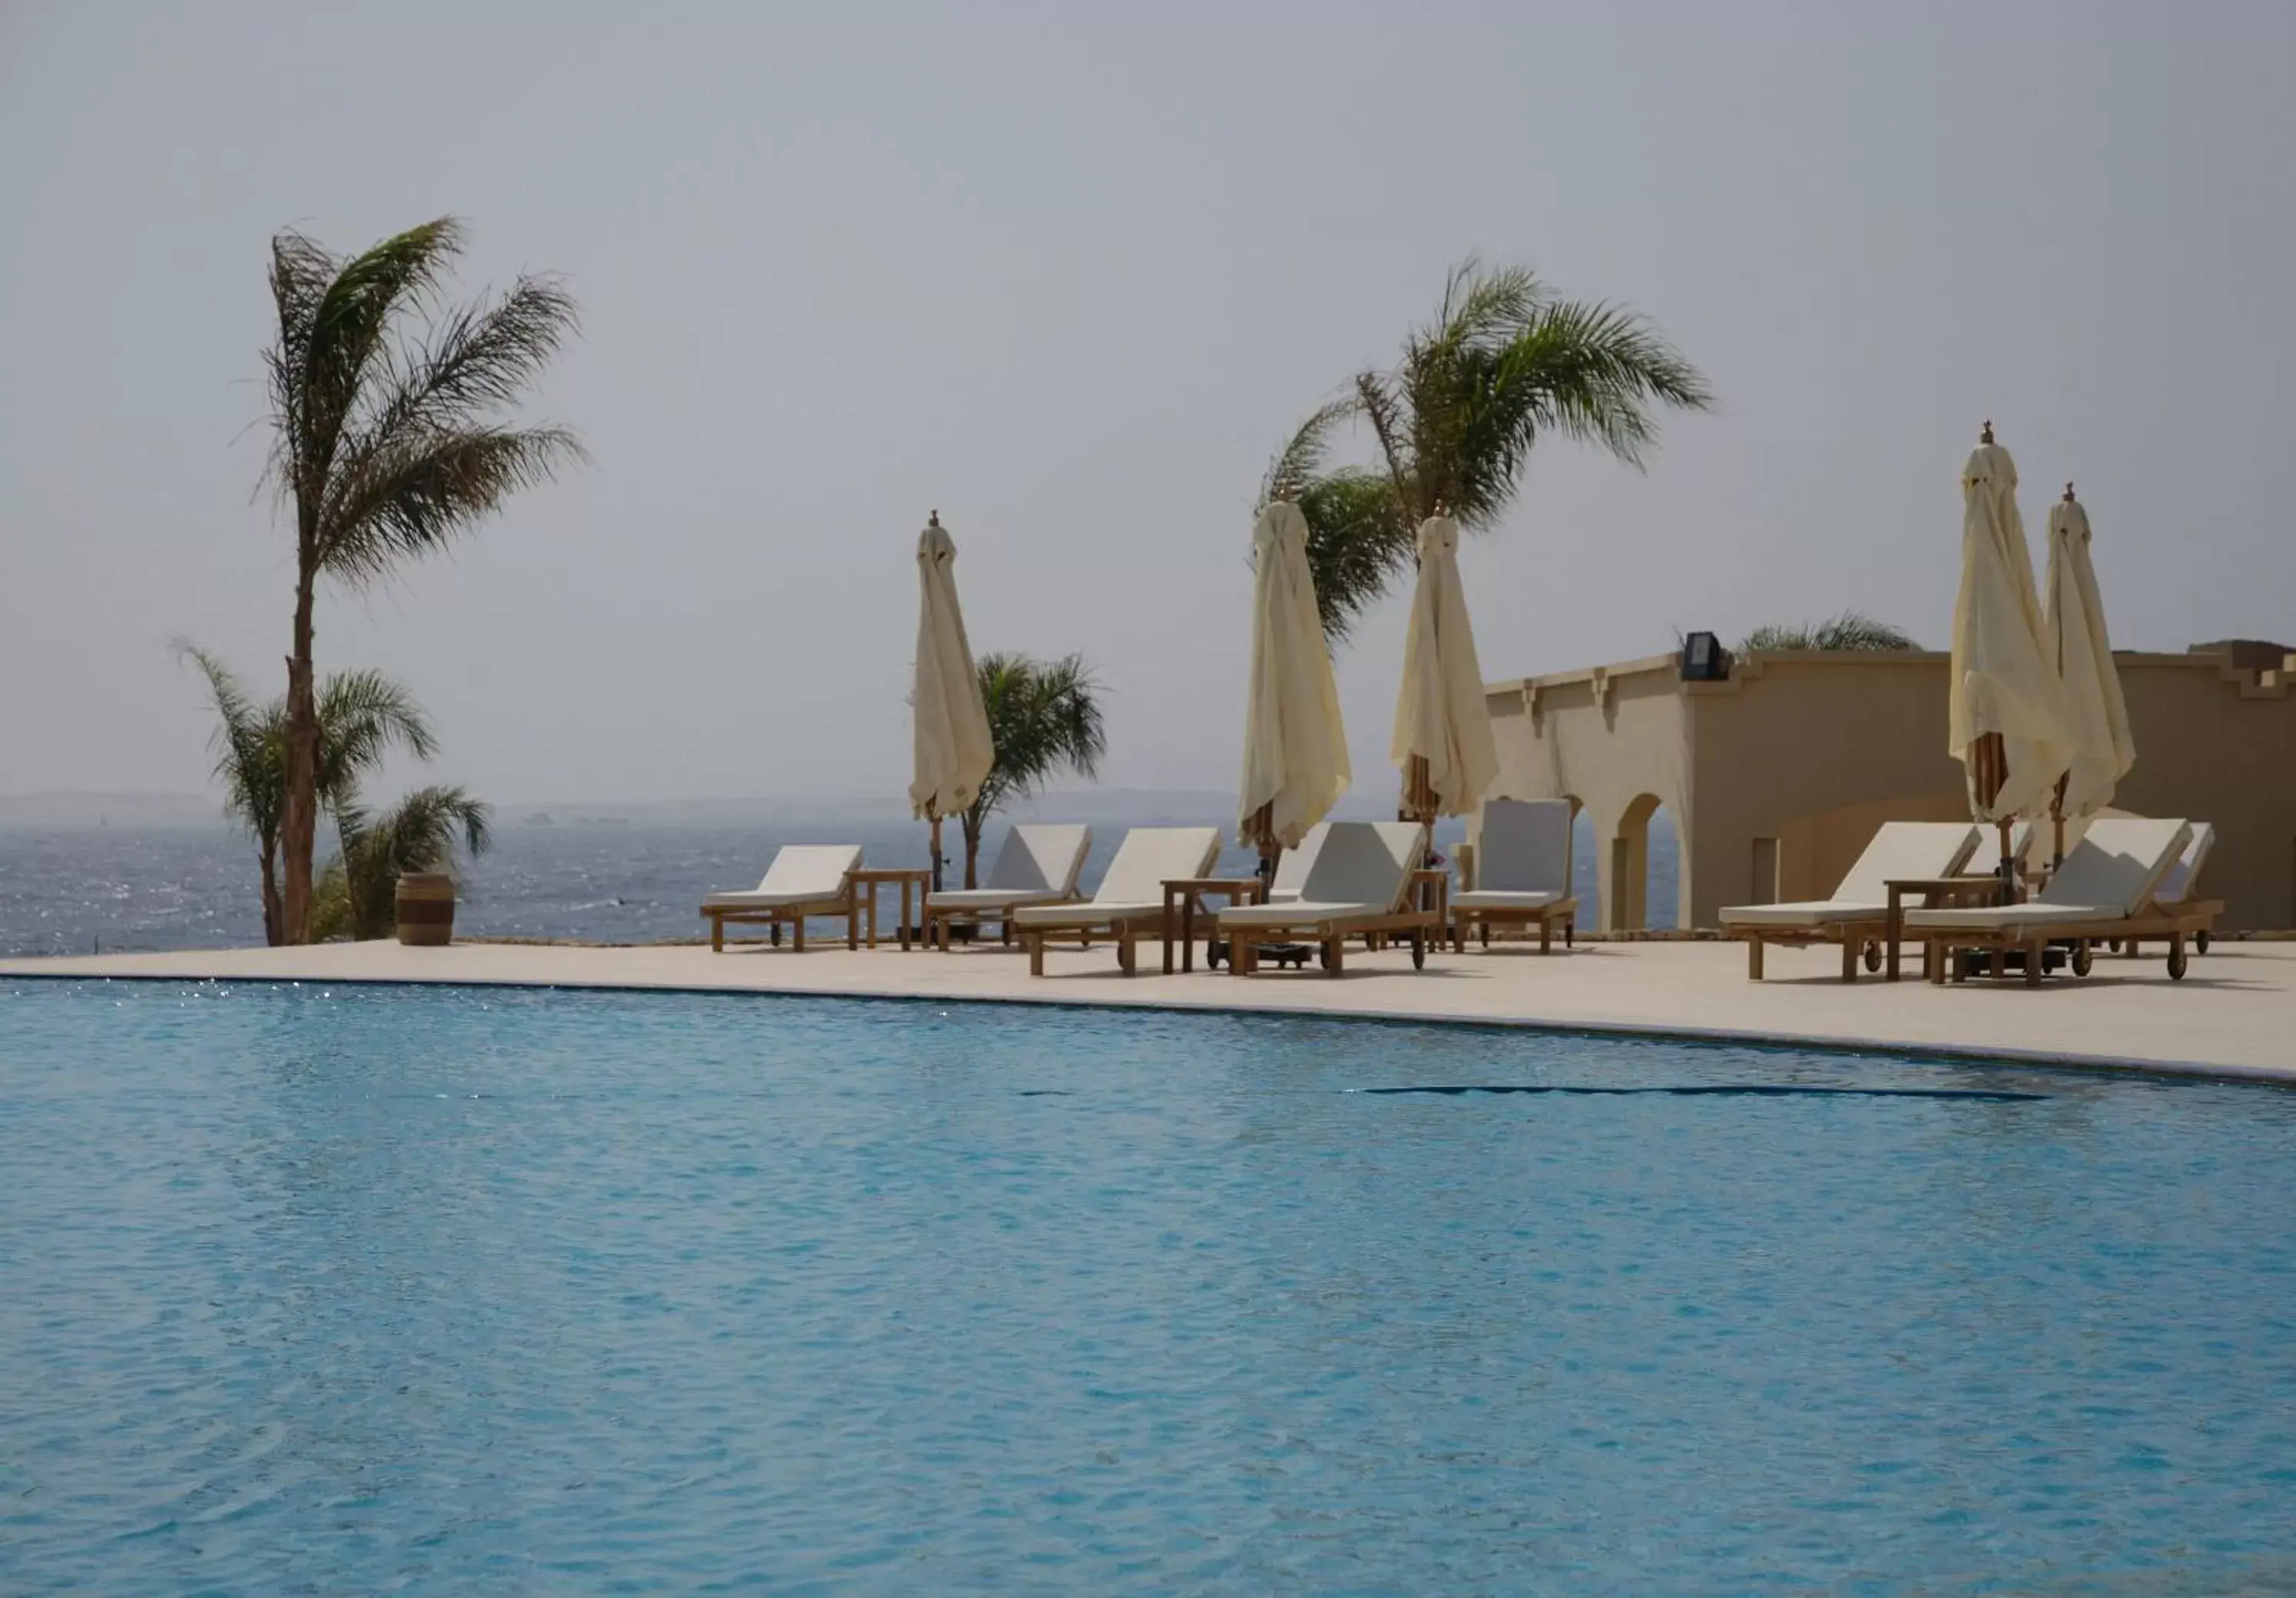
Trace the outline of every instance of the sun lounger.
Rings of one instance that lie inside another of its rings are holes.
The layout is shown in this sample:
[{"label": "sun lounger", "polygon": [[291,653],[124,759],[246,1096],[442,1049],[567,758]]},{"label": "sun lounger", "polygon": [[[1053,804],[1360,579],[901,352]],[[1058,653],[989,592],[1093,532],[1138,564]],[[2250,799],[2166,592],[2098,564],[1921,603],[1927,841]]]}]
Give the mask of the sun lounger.
[{"label": "sun lounger", "polygon": [[2183,821],[2105,816],[2095,820],[2036,898],[2013,906],[1906,911],[1905,929],[1929,947],[1931,980],[1943,983],[1957,951],[1987,953],[1997,976],[2005,969],[2007,952],[2022,951],[2028,984],[2041,980],[2044,951],[2052,941],[2071,941],[2074,974],[2088,973],[2094,941],[2167,937],[2170,945],[2169,968],[2171,978],[2182,978],[2186,965],[2185,940],[2213,915],[2213,907],[2159,903],[2155,890],[2192,842],[2192,828]]},{"label": "sun lounger", "polygon": [[[1304,880],[1300,898],[1288,902],[1233,907],[1220,913],[1218,930],[1229,947],[1231,971],[1245,976],[1256,970],[1259,948],[1298,941],[1318,945],[1327,975],[1341,975],[1345,938],[1358,935],[1409,934],[1413,943],[1414,967],[1423,967],[1429,938],[1439,938],[1444,922],[1446,872],[1418,869],[1426,838],[1417,823],[1332,823]],[[1423,889],[1433,902],[1415,903]]]},{"label": "sun lounger", "polygon": [[[2194,953],[2207,954],[2216,919],[2223,912],[2222,901],[2201,899],[2198,893],[2198,881],[2214,840],[2213,824],[2206,823],[2193,823],[2193,836],[2183,855],[2163,877],[2152,894],[2156,904],[2174,907],[2195,922],[2191,930]],[[2114,946],[2133,956],[2139,953],[2139,939],[2114,940]]]},{"label": "sun lounger", "polygon": [[[1950,880],[1963,873],[1981,843],[1979,829],[1968,823],[1884,822],[1829,899],[1724,907],[1719,915],[1726,932],[1748,943],[1750,980],[1762,979],[1764,947],[1770,943],[1802,947],[1813,943],[1839,942],[1842,951],[1842,979],[1855,981],[1859,955],[1887,936],[1889,881]],[[1972,891],[1998,878],[1972,876]],[[2031,829],[2022,834],[2030,844]]]},{"label": "sun lounger", "polygon": [[1569,801],[1492,799],[1482,804],[1473,887],[1449,895],[1450,923],[1455,949],[1464,950],[1469,923],[1478,923],[1481,942],[1488,947],[1493,923],[1538,927],[1540,953],[1550,953],[1553,926],[1561,922],[1568,947],[1575,925],[1577,906],[1570,886],[1571,807]]},{"label": "sun lounger", "polygon": [[772,942],[778,946],[784,923],[792,929],[792,948],[799,953],[805,949],[805,924],[807,916],[843,914],[847,919],[849,947],[858,947],[857,901],[849,874],[862,864],[860,846],[791,845],[780,848],[756,890],[714,892],[704,899],[700,913],[710,921],[712,950],[723,952],[726,923],[769,923]]},{"label": "sun lounger", "polygon": [[937,933],[943,951],[950,947],[949,927],[955,923],[979,924],[991,921],[1001,922],[1004,942],[1012,940],[1012,913],[1023,906],[1073,901],[1090,843],[1090,829],[1082,825],[1028,824],[1012,827],[993,865],[987,885],[980,889],[939,891],[928,895],[924,908],[926,946],[931,948]]},{"label": "sun lounger", "polygon": [[1128,830],[1092,899],[1080,903],[1025,906],[1013,912],[1013,925],[1027,947],[1032,975],[1044,975],[1044,951],[1047,943],[1111,941],[1116,944],[1119,971],[1130,977],[1136,970],[1136,944],[1140,938],[1163,935],[1165,914],[1164,881],[1207,875],[1217,860],[1220,847],[1219,829],[1213,827],[1138,827]]}]

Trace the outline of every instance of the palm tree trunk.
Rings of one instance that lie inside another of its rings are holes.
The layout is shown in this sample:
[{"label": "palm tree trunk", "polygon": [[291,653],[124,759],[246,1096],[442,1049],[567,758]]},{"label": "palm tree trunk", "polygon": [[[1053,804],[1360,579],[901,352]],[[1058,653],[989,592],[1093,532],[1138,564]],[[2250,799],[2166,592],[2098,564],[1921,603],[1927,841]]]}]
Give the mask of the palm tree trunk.
[{"label": "palm tree trunk", "polygon": [[281,897],[277,878],[275,841],[265,840],[260,865],[260,886],[262,910],[266,945],[278,947],[283,941],[283,934]]},{"label": "palm tree trunk", "polygon": [[316,825],[318,728],[313,672],[313,604],[316,571],[307,561],[299,577],[291,653],[288,659],[289,676],[285,736],[285,790],[282,818],[284,875],[282,910],[283,942],[294,945],[309,943]]},{"label": "palm tree trunk", "polygon": [[963,822],[965,852],[964,873],[964,888],[969,890],[979,887],[977,868],[985,815],[976,806],[964,813]]}]

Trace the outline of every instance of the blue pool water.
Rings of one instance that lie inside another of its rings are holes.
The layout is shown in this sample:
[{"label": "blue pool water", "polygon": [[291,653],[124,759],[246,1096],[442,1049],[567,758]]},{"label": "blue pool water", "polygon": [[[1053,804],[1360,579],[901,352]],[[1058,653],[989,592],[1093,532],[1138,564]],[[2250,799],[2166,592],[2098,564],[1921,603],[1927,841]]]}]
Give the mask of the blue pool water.
[{"label": "blue pool water", "polygon": [[[2284,1591],[2296,1576],[2296,1300],[2285,1195],[2296,1157],[2296,1097],[2268,1090],[1745,1049],[1290,1020],[685,996],[0,983],[0,1591],[545,1591],[1634,1593]],[[1368,1092],[1532,1086],[1822,1092]]]}]

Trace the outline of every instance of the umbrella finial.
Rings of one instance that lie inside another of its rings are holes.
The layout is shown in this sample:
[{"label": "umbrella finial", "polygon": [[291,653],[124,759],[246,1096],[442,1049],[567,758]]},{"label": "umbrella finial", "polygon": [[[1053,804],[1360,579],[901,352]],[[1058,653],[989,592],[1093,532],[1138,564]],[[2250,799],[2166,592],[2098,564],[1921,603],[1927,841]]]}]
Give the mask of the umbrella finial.
[{"label": "umbrella finial", "polygon": [[2067,480],[2062,498],[2065,503],[2071,503],[2075,501],[2074,483],[2070,480]]},{"label": "umbrella finial", "polygon": [[937,508],[931,511],[929,517],[929,527],[939,527],[939,523]]},{"label": "umbrella finial", "polygon": [[1983,423],[1980,433],[1980,445],[1989,445],[1995,444],[1994,426],[1989,417]]}]

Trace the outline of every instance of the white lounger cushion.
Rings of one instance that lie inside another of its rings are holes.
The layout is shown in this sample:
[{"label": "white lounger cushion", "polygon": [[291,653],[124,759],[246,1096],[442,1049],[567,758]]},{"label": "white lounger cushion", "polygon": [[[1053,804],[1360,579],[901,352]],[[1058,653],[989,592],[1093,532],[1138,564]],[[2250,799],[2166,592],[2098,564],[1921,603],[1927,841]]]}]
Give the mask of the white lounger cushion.
[{"label": "white lounger cushion", "polygon": [[1863,922],[1882,922],[1887,918],[1886,904],[1826,900],[1790,902],[1762,906],[1726,907],[1720,914],[1725,925],[1768,926],[1816,926]]},{"label": "white lounger cushion", "polygon": [[2115,921],[2132,918],[2144,906],[2160,880],[2184,853],[2191,840],[2190,826],[2185,821],[2101,816],[2095,820],[2036,899],[2016,906],[1908,911],[1905,923],[1910,928],[1936,930],[1980,929],[2064,922]]},{"label": "white lounger cushion", "polygon": [[2153,894],[2155,900],[2164,905],[2182,903],[2190,897],[2213,842],[2214,832],[2212,823],[2194,823],[2190,841],[2181,856],[2163,875]]},{"label": "white lounger cushion", "polygon": [[703,901],[706,907],[769,908],[837,899],[843,894],[847,874],[861,865],[861,846],[827,845],[792,845],[781,848],[755,890],[711,892]]},{"label": "white lounger cushion", "polygon": [[[1571,807],[1568,800],[1524,800],[1493,798],[1482,805],[1476,862],[1476,893],[1496,891],[1543,893],[1558,899],[1567,895],[1570,886]],[[1479,903],[1470,895],[1453,895],[1452,904]]]},{"label": "white lounger cushion", "polygon": [[1155,901],[1114,902],[1094,900],[1039,906],[1025,906],[1015,912],[1015,925],[1021,929],[1039,930],[1103,926],[1116,921],[1134,921],[1160,917],[1164,910],[1161,897]]},{"label": "white lounger cushion", "polygon": [[1389,908],[1358,902],[1324,902],[1302,899],[1274,904],[1237,906],[1223,910],[1218,916],[1220,927],[1288,926],[1378,919],[1389,914]]},{"label": "white lounger cushion", "polygon": [[1887,822],[1882,824],[1828,900],[1725,907],[1719,916],[1725,925],[1778,926],[1815,925],[1886,918],[1888,881],[1942,878],[1955,874],[1966,865],[1979,845],[1979,829],[1968,823]]},{"label": "white lounger cushion", "polygon": [[928,905],[945,908],[997,909],[1062,901],[1072,897],[1090,843],[1089,828],[1075,824],[1026,824],[1013,826],[1001,847],[986,885],[980,889],[937,891],[928,896]]},{"label": "white lounger cushion", "polygon": [[1137,827],[1128,830],[1092,899],[1086,903],[1023,907],[1014,913],[1015,925],[1026,928],[1086,926],[1114,919],[1133,919],[1162,913],[1163,881],[1206,875],[1218,857],[1221,836],[1217,827]]},{"label": "white lounger cushion", "polygon": [[1423,831],[1416,823],[1332,823],[1303,883],[1299,901],[1234,907],[1220,912],[1221,926],[1283,925],[1297,921],[1374,917],[1392,914],[1404,901],[1423,844]]},{"label": "white lounger cushion", "polygon": [[1273,902],[1296,901],[1300,897],[1306,880],[1330,828],[1330,822],[1322,822],[1309,828],[1298,846],[1281,854],[1269,889],[1268,898]]},{"label": "white lounger cushion", "polygon": [[1450,894],[1448,902],[1455,908],[1538,909],[1562,903],[1570,897],[1567,892],[1547,891],[1525,891],[1479,889]]}]

